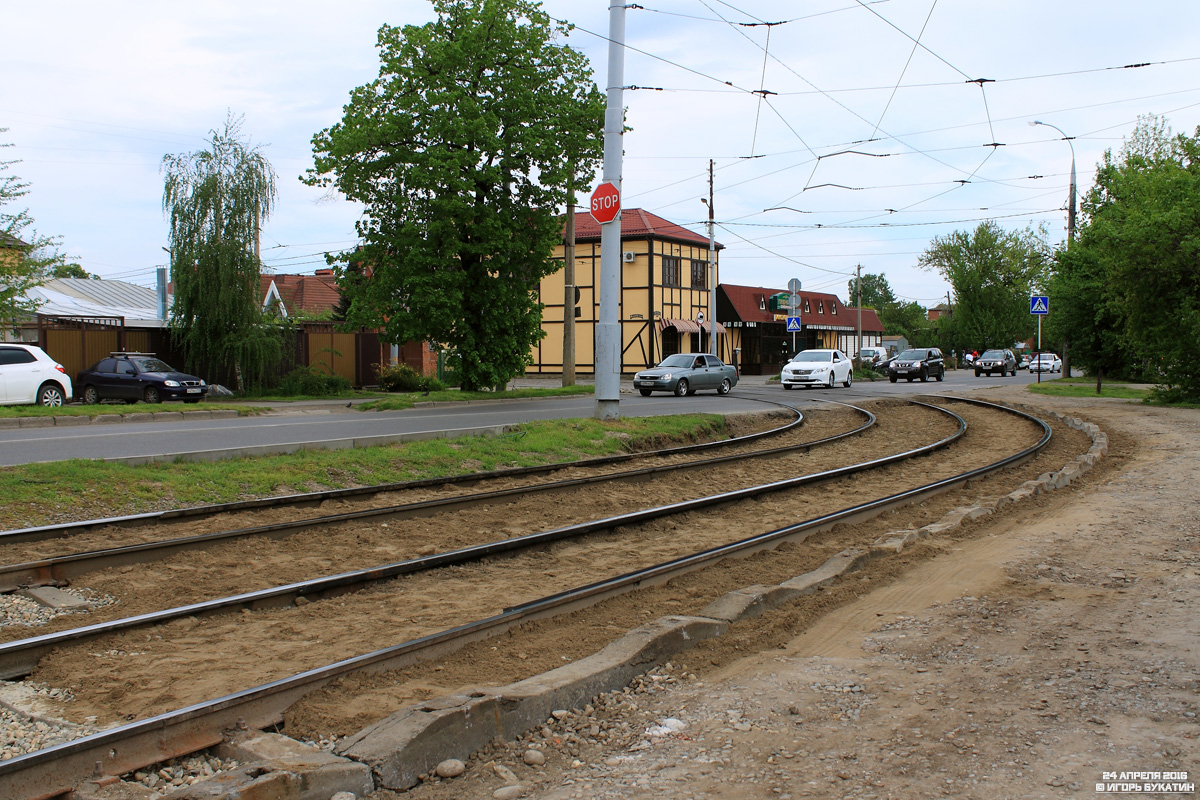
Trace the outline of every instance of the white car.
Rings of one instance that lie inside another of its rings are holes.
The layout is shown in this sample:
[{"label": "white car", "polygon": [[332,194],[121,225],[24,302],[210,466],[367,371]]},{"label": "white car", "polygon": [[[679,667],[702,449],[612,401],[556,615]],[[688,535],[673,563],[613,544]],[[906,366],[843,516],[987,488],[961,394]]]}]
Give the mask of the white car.
[{"label": "white car", "polygon": [[838,349],[813,349],[799,352],[784,367],[780,376],[781,383],[785,389],[791,389],[797,386],[822,386],[829,388],[840,382],[845,387],[851,387],[853,378],[853,366],[849,357]]},{"label": "white car", "polygon": [[1030,372],[1040,372],[1061,373],[1062,369],[1062,362],[1060,358],[1054,354],[1050,353],[1040,353],[1030,362],[1029,367]]},{"label": "white car", "polygon": [[0,343],[0,405],[35,404],[48,407],[58,407],[64,405],[72,396],[72,382],[62,365],[56,362],[38,346],[15,343]]}]

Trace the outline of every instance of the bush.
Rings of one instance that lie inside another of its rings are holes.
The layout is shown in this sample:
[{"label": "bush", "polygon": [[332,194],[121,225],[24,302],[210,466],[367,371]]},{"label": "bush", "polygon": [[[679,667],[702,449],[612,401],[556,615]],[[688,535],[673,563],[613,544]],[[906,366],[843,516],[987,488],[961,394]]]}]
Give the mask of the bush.
[{"label": "bush", "polygon": [[327,396],[340,394],[351,389],[351,383],[346,378],[336,375],[331,375],[316,371],[310,367],[300,367],[290,372],[284,376],[278,388],[279,393],[285,395]]},{"label": "bush", "polygon": [[443,390],[445,386],[435,378],[422,375],[408,365],[402,364],[392,366],[380,367],[378,374],[378,380],[380,388],[388,392],[412,392],[419,391],[426,392]]}]

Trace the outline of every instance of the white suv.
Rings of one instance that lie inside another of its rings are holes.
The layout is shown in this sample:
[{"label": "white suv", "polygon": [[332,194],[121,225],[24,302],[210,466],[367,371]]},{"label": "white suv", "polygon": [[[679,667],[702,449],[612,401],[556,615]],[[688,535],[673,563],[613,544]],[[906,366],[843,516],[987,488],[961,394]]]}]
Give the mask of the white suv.
[{"label": "white suv", "polygon": [[72,382],[62,366],[49,357],[42,349],[34,345],[0,342],[0,405],[33,404],[50,407],[63,406],[72,396]]}]

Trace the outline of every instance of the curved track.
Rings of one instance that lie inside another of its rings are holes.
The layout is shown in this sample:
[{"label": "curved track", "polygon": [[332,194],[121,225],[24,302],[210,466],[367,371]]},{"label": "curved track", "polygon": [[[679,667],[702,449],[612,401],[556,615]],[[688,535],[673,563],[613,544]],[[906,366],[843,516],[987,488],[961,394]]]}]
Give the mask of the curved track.
[{"label": "curved track", "polygon": [[[12,798],[47,796],[29,793],[32,786],[70,786],[99,763],[106,774],[118,774],[172,754],[187,752],[219,742],[221,728],[234,726],[241,719],[255,728],[277,723],[283,710],[302,695],[340,675],[357,670],[392,668],[462,647],[466,643],[495,634],[521,622],[561,613],[649,583],[656,583],[727,557],[777,546],[780,542],[801,540],[814,531],[875,515],[883,510],[914,502],[1025,459],[1049,442],[1049,427],[1034,419],[1042,434],[1038,442],[993,462],[781,527],[732,542],[723,542],[618,575],[515,604],[500,613],[413,639],[407,642],[256,686],[220,699],[160,715],[53,748],[0,763],[0,788],[9,788]],[[486,558],[509,550],[545,547],[548,541],[632,526],[649,519],[732,504],[770,492],[789,491],[895,465],[946,448],[963,436],[968,424],[959,415],[953,434],[910,450],[833,469],[578,525],[392,565],[407,572],[445,566],[455,558]],[[325,590],[311,585],[303,587],[283,587],[283,594],[257,600],[290,603],[301,597],[308,598]],[[34,645],[28,640],[11,644],[11,652]],[[328,591],[346,591],[344,587],[328,586]],[[933,413],[952,414],[942,408]]]}]

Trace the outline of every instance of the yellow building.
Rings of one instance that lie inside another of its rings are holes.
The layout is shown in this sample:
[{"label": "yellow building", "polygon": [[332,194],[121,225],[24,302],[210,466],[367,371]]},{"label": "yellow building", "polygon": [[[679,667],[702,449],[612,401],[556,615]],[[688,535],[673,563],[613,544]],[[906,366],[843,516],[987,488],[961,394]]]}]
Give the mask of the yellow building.
[{"label": "yellow building", "polygon": [[[709,352],[709,297],[719,275],[709,276],[709,239],[642,209],[624,209],[621,213],[621,290],[618,316],[621,330],[621,372],[628,374],[658,363],[665,355],[681,352]],[[600,225],[586,212],[575,214],[575,279],[577,304],[566,313],[575,313],[575,362],[578,372],[594,372],[595,327],[599,317],[600,249]],[[528,374],[562,374],[563,364],[564,272],[561,268],[541,281],[538,292],[544,307],[542,326],[547,335],[534,347]],[[718,355],[727,361],[731,359],[724,327],[717,322]],[[554,258],[562,261],[565,248],[562,244],[555,249]]]}]

